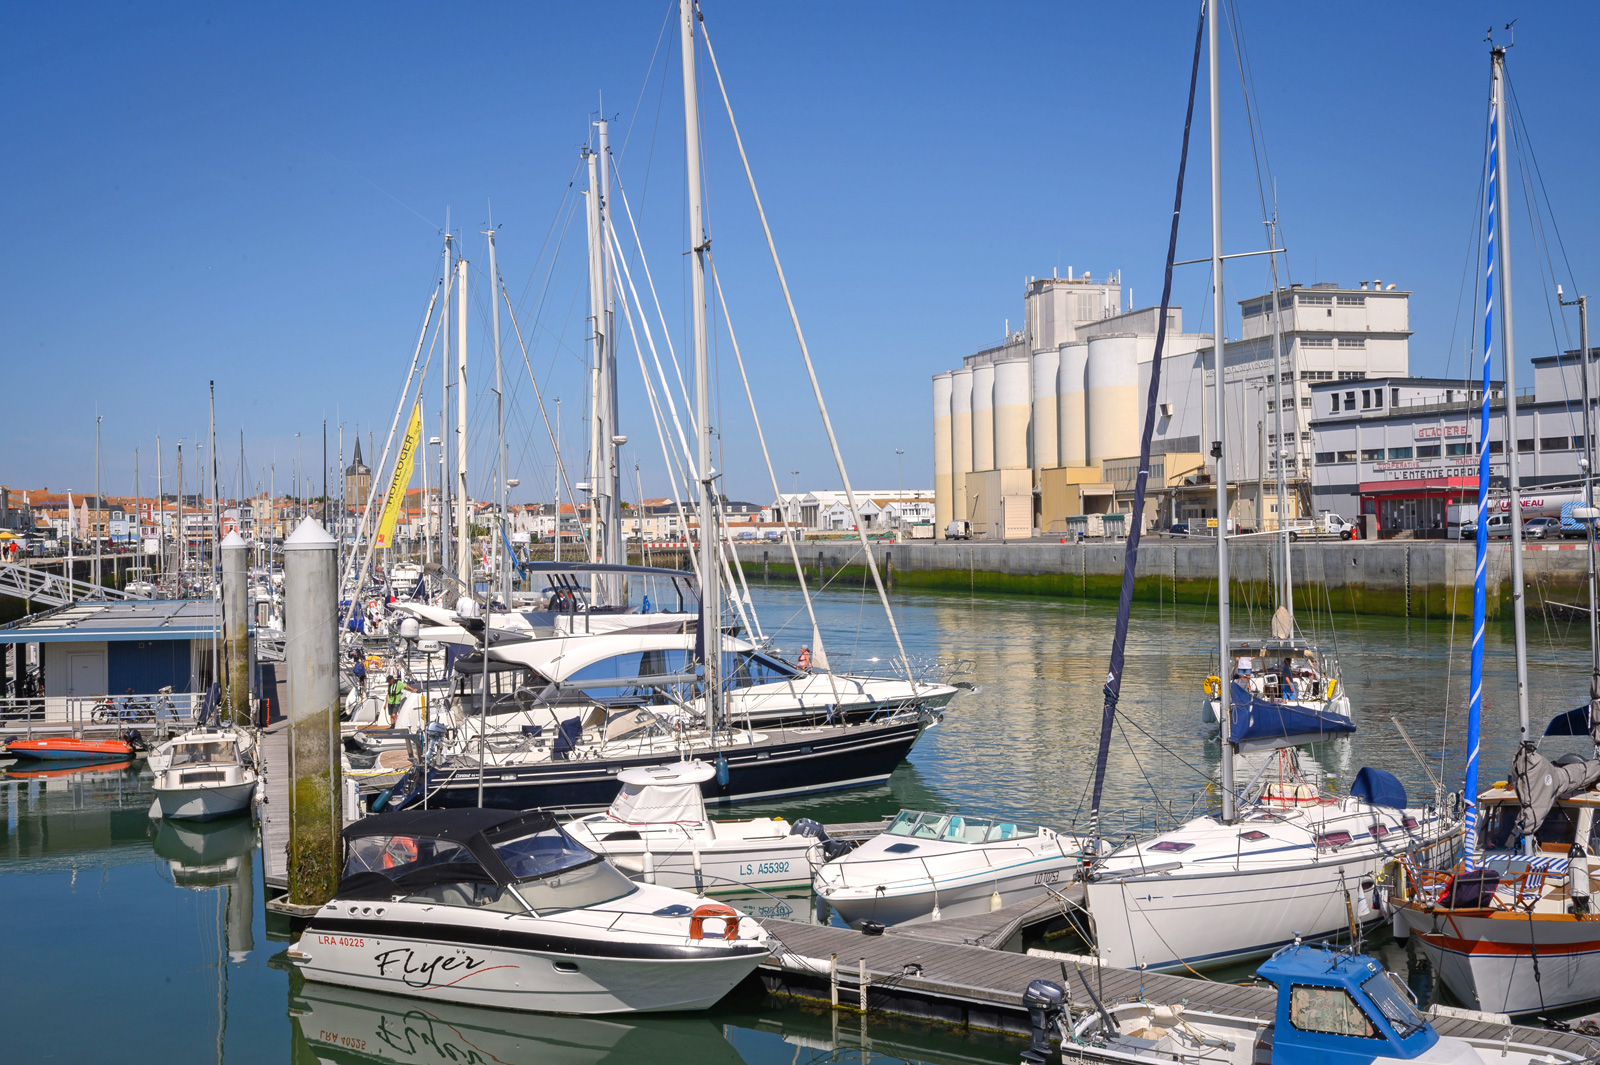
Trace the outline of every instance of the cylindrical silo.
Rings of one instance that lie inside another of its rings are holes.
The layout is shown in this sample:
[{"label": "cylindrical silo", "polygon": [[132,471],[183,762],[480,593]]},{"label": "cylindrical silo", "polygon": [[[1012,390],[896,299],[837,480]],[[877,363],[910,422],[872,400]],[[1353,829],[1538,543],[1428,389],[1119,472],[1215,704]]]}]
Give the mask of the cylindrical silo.
[{"label": "cylindrical silo", "polygon": [[952,491],[951,520],[969,519],[966,488],[967,474],[973,470],[972,394],[973,390],[973,370],[964,367],[951,372],[951,408],[950,441]]},{"label": "cylindrical silo", "polygon": [[936,530],[943,530],[952,517],[953,483],[952,479],[953,459],[951,448],[952,393],[952,374],[947,372],[933,376],[933,445]]},{"label": "cylindrical silo", "polygon": [[1029,469],[1029,446],[1031,391],[1031,360],[1024,355],[995,364],[993,409],[994,425],[994,469]]},{"label": "cylindrical silo", "polygon": [[1088,343],[1085,390],[1088,419],[1088,455],[1090,464],[1098,464],[1108,459],[1136,456],[1139,450],[1139,428],[1141,424],[1137,399],[1137,335],[1129,333],[1094,337]]},{"label": "cylindrical silo", "polygon": [[972,436],[973,470],[978,471],[995,470],[994,439],[994,411],[993,407],[995,368],[992,363],[974,367],[972,382]]},{"label": "cylindrical silo", "polygon": [[1059,464],[1064,467],[1082,467],[1088,463],[1087,438],[1087,418],[1085,408],[1085,389],[1087,354],[1087,342],[1074,342],[1059,346],[1058,392]]},{"label": "cylindrical silo", "polygon": [[1032,398],[1033,453],[1032,464],[1035,471],[1058,467],[1059,444],[1057,379],[1060,361],[1059,350],[1052,348],[1035,352],[1032,356],[1033,389]]}]

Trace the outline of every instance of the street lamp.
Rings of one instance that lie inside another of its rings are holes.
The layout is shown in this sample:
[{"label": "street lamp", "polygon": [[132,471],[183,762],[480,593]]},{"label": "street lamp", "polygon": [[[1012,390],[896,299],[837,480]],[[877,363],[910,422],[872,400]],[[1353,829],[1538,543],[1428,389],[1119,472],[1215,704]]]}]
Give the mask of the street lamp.
[{"label": "street lamp", "polygon": [[904,449],[896,448],[896,452],[899,469],[897,488],[898,507],[897,518],[897,525],[903,526],[904,509],[903,488],[903,461]]}]

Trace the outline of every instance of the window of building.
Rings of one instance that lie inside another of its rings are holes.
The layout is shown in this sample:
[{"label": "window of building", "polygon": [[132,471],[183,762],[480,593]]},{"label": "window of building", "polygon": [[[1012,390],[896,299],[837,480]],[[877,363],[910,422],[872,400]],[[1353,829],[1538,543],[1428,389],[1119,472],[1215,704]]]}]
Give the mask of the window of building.
[{"label": "window of building", "polygon": [[1489,445],[1489,450],[1491,455],[1504,454],[1504,442],[1500,440],[1492,440]]},{"label": "window of building", "polygon": [[1338,346],[1341,348],[1365,348],[1365,337],[1347,337],[1338,337]]},{"label": "window of building", "polygon": [[1373,389],[1374,395],[1374,406],[1378,408],[1382,408],[1384,404],[1384,396],[1382,388]]},{"label": "window of building", "polygon": [[1403,459],[1409,459],[1413,457],[1413,447],[1393,447],[1388,449],[1388,458],[1392,460]]},{"label": "window of building", "polygon": [[1337,300],[1338,306],[1364,306],[1365,302],[1365,296],[1355,295],[1338,295]]},{"label": "window of building", "polygon": [[1371,390],[1362,390],[1361,394],[1362,398],[1362,410],[1370,409],[1372,405],[1371,396]]},{"label": "window of building", "polygon": [[1296,376],[1295,371],[1291,370],[1280,373],[1280,379],[1282,383],[1294,383]]},{"label": "window of building", "polygon": [[1310,396],[1302,396],[1300,399],[1300,406],[1304,409],[1310,409],[1312,406],[1312,400]]},{"label": "window of building", "polygon": [[1333,303],[1333,297],[1329,295],[1314,295],[1301,293],[1298,299],[1299,304],[1305,306],[1331,306]]},{"label": "window of building", "polygon": [[1534,440],[1531,438],[1519,438],[1516,445],[1518,453],[1530,453],[1534,451]]},{"label": "window of building", "polygon": [[1539,451],[1556,451],[1567,450],[1569,445],[1569,438],[1564,436],[1558,436],[1554,437],[1545,437],[1539,439]]},{"label": "window of building", "polygon": [[1471,443],[1467,442],[1456,442],[1445,445],[1445,453],[1450,456],[1457,456],[1470,455],[1474,452]]},{"label": "window of building", "polygon": [[1310,442],[1312,439],[1312,434],[1309,430],[1301,432],[1300,436],[1301,442]]},{"label": "window of building", "polygon": [[1345,408],[1348,410],[1355,410],[1355,390],[1345,392]]},{"label": "window of building", "polygon": [[1575,450],[1585,450],[1584,436],[1580,434],[1572,437],[1571,447]]},{"label": "window of building", "polygon": [[1356,453],[1354,450],[1338,451],[1336,461],[1341,463],[1354,462],[1356,458]]},{"label": "window of building", "polygon": [[1271,399],[1266,401],[1266,410],[1271,412],[1276,410],[1276,401]]},{"label": "window of building", "polygon": [[1268,441],[1271,443],[1277,443],[1277,434],[1273,434],[1268,434]]},{"label": "window of building", "polygon": [[1334,346],[1332,337],[1324,336],[1303,336],[1299,338],[1299,342],[1302,347],[1309,347],[1330,348]]},{"label": "window of building", "polygon": [[1361,380],[1366,378],[1366,371],[1340,371],[1338,374],[1338,380]]},{"label": "window of building", "polygon": [[1331,464],[1336,461],[1335,452],[1317,452],[1314,457],[1317,464]]},{"label": "window of building", "polygon": [[1330,411],[1336,413],[1340,411],[1341,407],[1341,403],[1340,394],[1335,392],[1331,394],[1331,404]]},{"label": "window of building", "polygon": [[1432,445],[1421,445],[1416,448],[1416,456],[1419,458],[1433,458],[1440,457],[1441,453],[1441,445],[1434,444]]},{"label": "window of building", "polygon": [[1265,312],[1267,301],[1263,300],[1259,300],[1254,302],[1245,304],[1242,309],[1242,317],[1250,317],[1260,315]]},{"label": "window of building", "polygon": [[1398,406],[1400,401],[1398,387],[1391,389],[1391,406]]},{"label": "window of building", "polygon": [[1368,448],[1361,450],[1361,455],[1362,461],[1381,461],[1384,457],[1384,448]]},{"label": "window of building", "polygon": [[1333,370],[1312,371],[1302,371],[1304,380],[1313,381],[1324,381],[1333,380]]}]

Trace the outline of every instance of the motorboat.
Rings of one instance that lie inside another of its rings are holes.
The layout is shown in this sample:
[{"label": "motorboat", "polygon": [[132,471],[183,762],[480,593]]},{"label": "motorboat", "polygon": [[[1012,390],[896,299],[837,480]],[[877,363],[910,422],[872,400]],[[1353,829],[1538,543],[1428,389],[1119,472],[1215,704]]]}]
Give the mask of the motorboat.
[{"label": "motorboat", "polygon": [[566,822],[566,832],[634,878],[704,894],[778,889],[810,884],[815,869],[824,862],[829,841],[820,825],[806,819],[793,824],[780,817],[714,821],[708,817],[700,785],[715,779],[715,766],[701,760],[625,770],[617,776],[622,789],[607,811]]},{"label": "motorboat", "polygon": [[4,748],[6,754],[19,760],[52,761],[67,761],[78,763],[129,761],[141,749],[128,739],[93,740],[70,737],[50,737],[35,739],[16,738],[9,741]]},{"label": "motorboat", "polygon": [[1358,773],[1348,795],[1337,798],[1308,793],[1303,786],[1268,790],[1258,802],[1242,805],[1233,819],[1214,814],[1191,819],[1174,829],[1130,842],[1097,859],[1084,878],[1093,952],[1107,965],[1156,971],[1197,970],[1268,955],[1298,938],[1312,940],[1350,934],[1352,925],[1371,926],[1384,920],[1384,887],[1398,863],[1428,864],[1453,858],[1461,838],[1460,822],[1434,805],[1410,807],[1404,787],[1390,774],[1368,768]]},{"label": "motorboat", "polygon": [[156,770],[153,786],[155,797],[150,810],[151,818],[169,818],[205,821],[245,812],[254,798],[259,778],[254,738],[245,729],[203,726],[188,731],[162,744],[151,757]]},{"label": "motorboat", "polygon": [[[1052,981],[1034,980],[1025,999],[1038,1013],[1056,1021],[1064,1057],[1139,1065],[1308,1065],[1331,1061],[1452,1063],[1456,1065],[1555,1065],[1585,1059],[1573,1052],[1513,1041],[1513,1030],[1492,1026],[1476,1037],[1442,1036],[1419,1010],[1406,986],[1369,956],[1298,943],[1284,948],[1259,967],[1258,976],[1276,986],[1270,1013],[1235,1012],[1190,1002],[1151,1001],[1151,996],[1103,1004],[1080,971],[1090,1006],[1074,1016],[1054,1005],[1066,999],[1066,989]],[[1038,1029],[1025,1061],[1043,1060],[1036,1052],[1049,1050],[1049,1027]]]},{"label": "motorboat", "polygon": [[665,886],[635,883],[563,830],[549,813],[466,809],[430,809],[369,816],[344,829],[347,857],[338,891],[311,919],[289,954],[308,980],[448,1002],[555,1013],[592,1014],[706,1009],[715,1004],[768,957],[772,944],[761,925],[722,905]]},{"label": "motorboat", "polygon": [[881,834],[822,866],[814,876],[813,891],[854,928],[869,921],[887,925],[973,915],[1048,893],[1054,886],[1071,884],[1091,842],[1085,837],[1061,834],[1041,826],[964,815],[902,810]]}]

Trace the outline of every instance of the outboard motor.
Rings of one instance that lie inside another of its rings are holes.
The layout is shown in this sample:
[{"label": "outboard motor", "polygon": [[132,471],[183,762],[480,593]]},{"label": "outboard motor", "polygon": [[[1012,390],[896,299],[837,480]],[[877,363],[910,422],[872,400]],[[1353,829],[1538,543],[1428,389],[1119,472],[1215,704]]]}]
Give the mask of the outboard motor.
[{"label": "outboard motor", "polygon": [[1051,1036],[1053,1032],[1058,1032],[1065,998],[1064,988],[1050,980],[1036,979],[1031,981],[1024,993],[1023,1002],[1028,1011],[1031,1031],[1030,1046],[1022,1053],[1022,1060],[1033,1065],[1043,1065],[1048,1059],[1052,1050]]},{"label": "outboard motor", "polygon": [[136,752],[144,752],[150,749],[138,729],[129,729],[124,732],[123,737],[124,741]]},{"label": "outboard motor", "polygon": [[836,840],[831,838],[822,824],[810,818],[800,818],[794,822],[791,828],[791,834],[816,839],[820,843],[825,861],[831,861],[855,849],[859,844],[853,841]]}]

